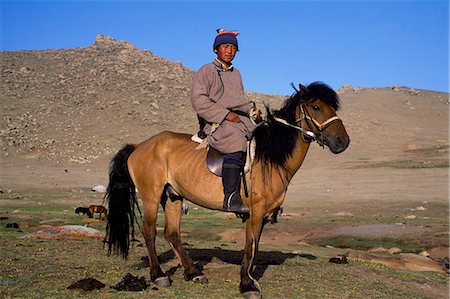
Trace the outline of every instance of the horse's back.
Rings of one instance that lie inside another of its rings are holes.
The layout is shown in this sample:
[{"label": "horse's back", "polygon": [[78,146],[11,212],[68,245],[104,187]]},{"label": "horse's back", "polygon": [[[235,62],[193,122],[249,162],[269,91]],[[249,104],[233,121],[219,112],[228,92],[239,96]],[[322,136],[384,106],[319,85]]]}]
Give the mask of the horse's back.
[{"label": "horse's back", "polygon": [[159,175],[162,177],[169,177],[169,168],[173,169],[174,165],[186,165],[186,161],[192,161],[189,157],[193,157],[197,162],[198,160],[197,156],[202,154],[202,150],[196,150],[198,143],[191,141],[191,134],[178,133],[167,131],[163,131],[153,136],[137,145],[135,150],[130,156],[128,160],[128,164],[130,172],[134,178],[141,177],[146,177],[154,173]]}]

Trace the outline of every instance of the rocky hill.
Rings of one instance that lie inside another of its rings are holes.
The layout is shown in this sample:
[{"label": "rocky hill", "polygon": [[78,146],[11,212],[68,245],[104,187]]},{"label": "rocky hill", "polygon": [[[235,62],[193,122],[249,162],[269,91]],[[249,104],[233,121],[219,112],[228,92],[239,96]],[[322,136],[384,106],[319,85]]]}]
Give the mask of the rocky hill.
[{"label": "rocky hill", "polygon": [[[87,163],[112,154],[124,143],[141,141],[162,130],[172,130],[182,132],[195,132],[197,121],[190,104],[190,82],[194,72],[178,62],[171,62],[148,51],[138,49],[126,41],[117,41],[113,38],[99,34],[93,44],[85,48],[30,51],[0,52],[0,92],[1,108],[0,131],[0,148],[3,156],[22,154],[33,155],[53,163],[66,162]],[[268,102],[279,97],[250,93],[247,97],[259,102]]]},{"label": "rocky hill", "polygon": [[[100,161],[104,163],[125,143],[139,142],[162,130],[195,133],[197,126],[197,120],[190,103],[190,83],[194,72],[178,62],[169,61],[146,50],[138,49],[129,43],[99,34],[93,44],[85,48],[29,51],[0,52],[0,98],[1,102],[0,133],[0,157],[8,161],[17,157],[25,157],[51,165],[66,164],[83,164]],[[382,152],[401,156],[408,150],[426,148],[448,148],[448,94],[395,86],[369,89],[347,85],[339,91],[343,105],[340,115],[344,121],[352,141],[347,155],[352,155],[352,160],[376,156],[381,160],[385,157]],[[265,102],[274,108],[284,100],[284,96],[270,95],[248,92],[247,97],[261,105]],[[444,150],[441,157],[449,151]]]}]

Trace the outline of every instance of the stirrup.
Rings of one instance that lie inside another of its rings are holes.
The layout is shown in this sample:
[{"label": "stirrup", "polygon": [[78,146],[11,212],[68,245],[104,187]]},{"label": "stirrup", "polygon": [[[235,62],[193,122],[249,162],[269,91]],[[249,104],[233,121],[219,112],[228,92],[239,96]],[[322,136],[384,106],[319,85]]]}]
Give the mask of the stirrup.
[{"label": "stirrup", "polygon": [[224,199],[224,207],[223,207],[226,212],[231,212],[237,214],[249,214],[250,210],[244,205],[240,196],[235,192],[234,192],[227,198],[229,199]]},{"label": "stirrup", "polygon": [[225,211],[226,212],[228,212],[238,214],[249,214],[250,212],[250,211],[243,203],[241,207],[236,207],[235,209],[231,209],[231,207],[226,208]]}]

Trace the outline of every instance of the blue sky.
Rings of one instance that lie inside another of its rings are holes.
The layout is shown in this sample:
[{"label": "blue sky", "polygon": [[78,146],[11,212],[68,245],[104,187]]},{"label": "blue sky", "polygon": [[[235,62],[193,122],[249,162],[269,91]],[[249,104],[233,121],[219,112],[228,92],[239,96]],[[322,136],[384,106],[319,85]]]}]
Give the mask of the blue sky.
[{"label": "blue sky", "polygon": [[306,84],[315,81],[323,81],[338,90],[343,84],[368,87],[386,87],[394,84],[415,88],[449,92],[449,1],[331,1],[96,1],[15,1],[1,0],[1,50],[6,51],[85,47],[93,43],[96,35],[100,33],[130,42],[140,49],[146,49],[171,61],[178,61],[194,71],[215,57],[211,50],[216,28],[239,30],[239,51],[234,62],[241,72],[246,90],[274,94],[288,95],[292,93],[290,82]]}]

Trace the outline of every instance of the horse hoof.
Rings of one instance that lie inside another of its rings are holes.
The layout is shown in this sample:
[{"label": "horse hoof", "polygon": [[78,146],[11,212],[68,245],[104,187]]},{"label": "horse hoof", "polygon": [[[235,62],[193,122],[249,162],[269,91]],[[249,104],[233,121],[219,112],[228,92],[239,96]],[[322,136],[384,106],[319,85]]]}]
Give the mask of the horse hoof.
[{"label": "horse hoof", "polygon": [[251,291],[243,293],[243,297],[246,299],[260,299],[261,297],[261,293],[256,291]]},{"label": "horse hoof", "polygon": [[160,287],[169,287],[171,285],[169,277],[165,276],[164,277],[160,277],[155,279],[155,283]]},{"label": "horse hoof", "polygon": [[204,275],[200,275],[195,277],[194,276],[193,280],[195,283],[206,284],[208,283],[208,280],[206,276]]}]

